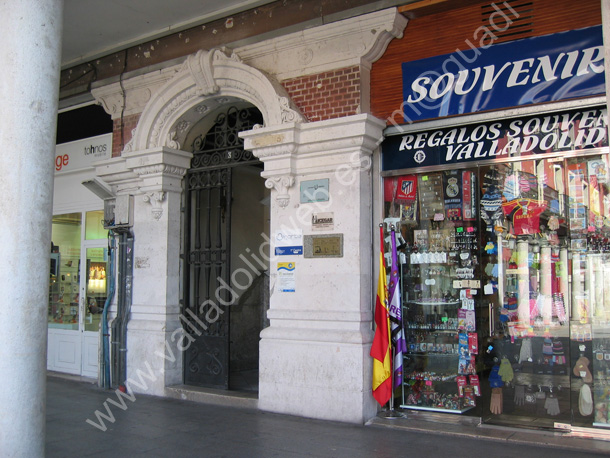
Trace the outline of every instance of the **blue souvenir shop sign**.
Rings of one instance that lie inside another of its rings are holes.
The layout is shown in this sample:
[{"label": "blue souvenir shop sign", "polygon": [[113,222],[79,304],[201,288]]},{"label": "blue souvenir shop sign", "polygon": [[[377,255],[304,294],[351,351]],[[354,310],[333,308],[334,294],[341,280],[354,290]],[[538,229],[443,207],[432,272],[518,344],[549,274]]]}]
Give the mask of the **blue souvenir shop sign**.
[{"label": "blue souvenir shop sign", "polygon": [[421,120],[490,110],[604,94],[604,52],[601,25],[548,35],[530,38],[428,58],[402,64],[403,94],[403,114],[405,123]]},{"label": "blue souvenir shop sign", "polygon": [[386,137],[382,145],[382,170],[387,171],[432,166],[447,165],[471,162],[519,157],[535,156],[543,154],[604,147],[608,146],[607,110],[603,106],[562,112],[552,113],[454,127],[434,129]]}]

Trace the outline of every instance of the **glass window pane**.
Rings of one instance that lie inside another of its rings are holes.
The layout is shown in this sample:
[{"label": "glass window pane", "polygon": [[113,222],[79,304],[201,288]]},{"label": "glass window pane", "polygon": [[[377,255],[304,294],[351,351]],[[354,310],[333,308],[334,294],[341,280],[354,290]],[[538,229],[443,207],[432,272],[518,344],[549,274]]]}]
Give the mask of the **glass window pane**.
[{"label": "glass window pane", "polygon": [[106,277],[108,257],[108,252],[107,248],[98,247],[100,248],[87,248],[87,289],[86,304],[84,318],[85,331],[92,331],[97,332],[99,329],[100,320],[107,295],[107,284]]},{"label": "glass window pane", "polygon": [[85,239],[88,240],[103,239],[107,238],[108,231],[103,227],[103,223],[104,213],[102,209],[97,211],[91,211],[86,213],[85,228]]},{"label": "glass window pane", "polygon": [[79,312],[79,281],[81,234],[81,213],[70,213],[72,214],[57,215],[53,217],[52,228],[52,244],[51,251],[48,320],[48,327],[54,328],[78,330]]}]

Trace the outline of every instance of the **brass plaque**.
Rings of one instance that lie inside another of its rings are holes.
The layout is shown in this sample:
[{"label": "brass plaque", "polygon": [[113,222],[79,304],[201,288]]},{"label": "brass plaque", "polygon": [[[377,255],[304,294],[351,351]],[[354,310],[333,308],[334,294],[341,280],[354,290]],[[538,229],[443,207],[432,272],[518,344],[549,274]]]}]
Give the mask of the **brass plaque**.
[{"label": "brass plaque", "polygon": [[343,234],[328,234],[324,235],[304,235],[304,258],[322,258],[343,257]]}]

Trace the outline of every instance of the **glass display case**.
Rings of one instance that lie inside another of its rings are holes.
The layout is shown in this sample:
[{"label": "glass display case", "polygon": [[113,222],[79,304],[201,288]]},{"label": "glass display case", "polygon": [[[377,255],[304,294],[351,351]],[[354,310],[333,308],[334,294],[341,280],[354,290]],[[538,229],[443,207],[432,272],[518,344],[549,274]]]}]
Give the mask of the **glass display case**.
[{"label": "glass display case", "polygon": [[384,215],[386,224],[394,224],[399,235],[403,322],[407,345],[404,362],[401,408],[461,413],[474,409],[488,422],[555,428],[564,424],[610,427],[610,244],[610,185],[607,155],[590,154],[586,156],[525,158],[491,162],[468,169],[431,171],[384,178]]},{"label": "glass display case", "polygon": [[[478,339],[476,313],[480,285],[479,272],[479,237],[476,219],[475,194],[476,178],[472,171],[465,170],[413,175],[391,181],[390,192],[394,199],[385,207],[389,216],[385,221],[400,228],[402,303],[402,317],[407,347],[403,364],[404,381],[402,388],[401,408],[462,413],[476,406],[475,396],[480,395],[480,385],[476,369],[476,356],[478,352]],[[467,195],[465,206],[461,197]]]}]

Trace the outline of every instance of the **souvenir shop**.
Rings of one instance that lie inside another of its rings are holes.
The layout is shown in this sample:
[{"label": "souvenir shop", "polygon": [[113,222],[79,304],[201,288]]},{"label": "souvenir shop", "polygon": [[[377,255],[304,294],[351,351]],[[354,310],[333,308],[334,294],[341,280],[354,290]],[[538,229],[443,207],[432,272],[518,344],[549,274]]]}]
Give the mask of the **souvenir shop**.
[{"label": "souvenir shop", "polygon": [[395,405],[406,410],[480,417],[482,422],[538,428],[610,428],[610,188],[607,119],[600,25],[487,46],[472,64],[465,63],[456,75],[444,70],[457,53],[402,63],[404,124],[386,128],[381,160],[384,227],[396,229],[401,279],[402,320],[406,339],[402,385],[395,390]]}]

